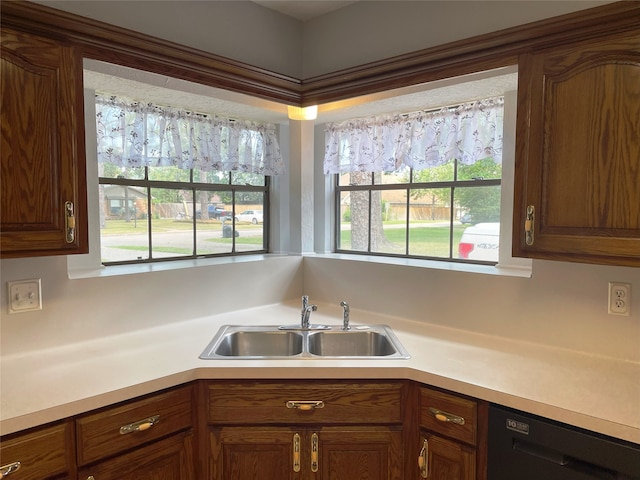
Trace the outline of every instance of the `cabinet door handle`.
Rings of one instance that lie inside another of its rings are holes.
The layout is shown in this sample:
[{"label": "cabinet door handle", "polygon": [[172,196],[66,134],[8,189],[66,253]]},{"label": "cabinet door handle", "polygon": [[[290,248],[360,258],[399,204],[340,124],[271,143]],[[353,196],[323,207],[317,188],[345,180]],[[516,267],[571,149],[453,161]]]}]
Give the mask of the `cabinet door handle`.
[{"label": "cabinet door handle", "polygon": [[429,459],[428,457],[429,453],[428,448],[428,439],[423,439],[423,445],[418,458],[418,465],[420,470],[420,474],[422,478],[428,478],[428,463]]},{"label": "cabinet door handle", "polygon": [[318,472],[318,458],[319,454],[318,449],[318,437],[317,433],[313,433],[311,437],[311,472]]},{"label": "cabinet door handle", "polygon": [[86,480],[95,480],[94,476],[90,475],[92,476],[88,476]]},{"label": "cabinet door handle", "polygon": [[296,432],[293,437],[293,472],[299,472],[301,468],[300,457],[300,435]]},{"label": "cabinet door handle", "polygon": [[290,409],[297,409],[303,411],[308,411],[317,409],[324,408],[324,401],[286,401],[286,407]]},{"label": "cabinet door handle", "polygon": [[466,420],[462,417],[446,412],[440,410],[429,406],[430,413],[439,421],[447,423],[454,423],[460,425],[464,425]]},{"label": "cabinet door handle", "polygon": [[127,425],[121,426],[119,431],[121,435],[147,430],[159,422],[160,417],[159,415],[155,415],[150,417]]},{"label": "cabinet door handle", "polygon": [[535,208],[533,205],[529,205],[526,210],[525,225],[524,227],[525,231],[525,241],[526,245],[530,246],[534,244],[534,228],[535,212]]},{"label": "cabinet door handle", "polygon": [[0,466],[0,479],[2,479],[16,472],[21,466],[21,462],[17,461],[6,465]]},{"label": "cabinet door handle", "polygon": [[75,232],[76,226],[74,210],[74,206],[73,202],[67,201],[65,204],[65,227],[66,235],[65,235],[67,243],[73,243],[75,239]]}]

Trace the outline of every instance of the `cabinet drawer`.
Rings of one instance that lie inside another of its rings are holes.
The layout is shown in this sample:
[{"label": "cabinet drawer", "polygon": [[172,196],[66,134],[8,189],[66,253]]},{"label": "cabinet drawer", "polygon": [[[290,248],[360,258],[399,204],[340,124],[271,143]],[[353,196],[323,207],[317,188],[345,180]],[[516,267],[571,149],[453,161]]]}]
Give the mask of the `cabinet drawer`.
[{"label": "cabinet drawer", "polygon": [[190,386],[162,393],[79,417],[76,421],[78,464],[84,465],[159,438],[171,433],[191,427],[192,421],[192,389]]},{"label": "cabinet drawer", "polygon": [[422,427],[430,431],[474,445],[477,441],[477,405],[475,401],[423,387],[420,391],[420,423]]},{"label": "cabinet drawer", "polygon": [[[360,383],[344,383],[318,382],[298,384],[294,383],[244,382],[240,383],[217,383],[208,385],[208,418],[210,422],[221,424],[257,424],[290,423],[300,424],[311,423],[338,424],[401,423],[404,388],[402,382]],[[315,405],[315,402],[322,402],[307,410],[305,405]],[[288,402],[299,402],[292,405]]]},{"label": "cabinet drawer", "polygon": [[14,436],[3,438],[0,445],[0,463],[5,468],[15,462],[20,462],[20,466],[15,474],[11,474],[10,478],[14,478],[22,480],[38,480],[64,474],[70,470],[71,466],[69,460],[73,455],[67,452],[66,446],[72,444],[72,424],[64,423],[32,431]]}]

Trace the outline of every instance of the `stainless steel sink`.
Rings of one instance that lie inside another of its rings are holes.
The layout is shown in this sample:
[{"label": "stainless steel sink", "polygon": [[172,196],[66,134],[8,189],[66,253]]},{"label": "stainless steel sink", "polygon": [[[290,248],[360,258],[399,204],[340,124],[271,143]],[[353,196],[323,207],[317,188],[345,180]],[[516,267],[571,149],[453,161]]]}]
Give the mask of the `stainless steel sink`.
[{"label": "stainless steel sink", "polygon": [[308,336],[308,350],[312,355],[323,356],[373,357],[378,356],[389,356],[393,355],[398,351],[391,341],[386,333],[382,333],[375,331],[350,331],[337,330],[331,331],[313,333]]},{"label": "stainless steel sink", "polygon": [[390,328],[385,325],[354,326],[351,330],[342,330],[341,326],[329,327],[324,330],[283,330],[276,326],[239,326],[225,325],[220,329],[200,356],[203,359],[263,359],[308,358],[409,358],[409,355]]},{"label": "stainless steel sink", "polygon": [[240,331],[233,331],[222,336],[215,346],[213,351],[217,356],[232,357],[284,357],[302,354],[303,336],[296,332],[261,329],[244,329]]}]

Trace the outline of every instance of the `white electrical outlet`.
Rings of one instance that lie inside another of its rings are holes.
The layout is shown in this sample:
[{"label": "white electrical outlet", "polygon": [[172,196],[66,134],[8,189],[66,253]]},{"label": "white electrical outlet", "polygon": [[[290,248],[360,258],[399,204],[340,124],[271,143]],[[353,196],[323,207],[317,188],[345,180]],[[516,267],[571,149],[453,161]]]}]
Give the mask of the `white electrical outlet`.
[{"label": "white electrical outlet", "polygon": [[616,282],[609,282],[608,313],[611,314],[628,316],[630,314],[631,294],[631,284]]},{"label": "white electrical outlet", "polygon": [[29,279],[31,280],[13,281],[7,282],[9,301],[7,302],[9,306],[9,314],[20,313],[29,311],[42,310],[41,279]]}]

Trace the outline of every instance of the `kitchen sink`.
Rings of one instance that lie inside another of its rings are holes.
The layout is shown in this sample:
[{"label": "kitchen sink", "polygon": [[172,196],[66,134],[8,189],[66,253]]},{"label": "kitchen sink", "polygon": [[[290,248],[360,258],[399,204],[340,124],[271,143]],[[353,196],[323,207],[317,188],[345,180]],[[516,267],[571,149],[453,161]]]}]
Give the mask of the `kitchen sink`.
[{"label": "kitchen sink", "polygon": [[343,330],[340,326],[328,327],[321,331],[289,328],[283,330],[277,326],[252,326],[224,325],[220,329],[200,356],[201,359],[261,359],[324,358],[380,358],[389,359],[394,358],[407,359],[409,355],[390,328],[385,325],[375,325],[355,326],[350,330]]},{"label": "kitchen sink", "polygon": [[215,346],[213,351],[217,356],[232,357],[284,357],[302,354],[303,336],[297,332],[285,331],[275,331],[259,329],[247,330],[242,330],[234,331],[222,336]]},{"label": "kitchen sink", "polygon": [[362,356],[366,357],[377,356],[389,356],[394,354],[398,351],[386,333],[382,333],[375,331],[353,331],[336,330],[330,331],[312,333],[308,337],[308,350],[310,354],[320,356],[344,356],[355,357]]}]

